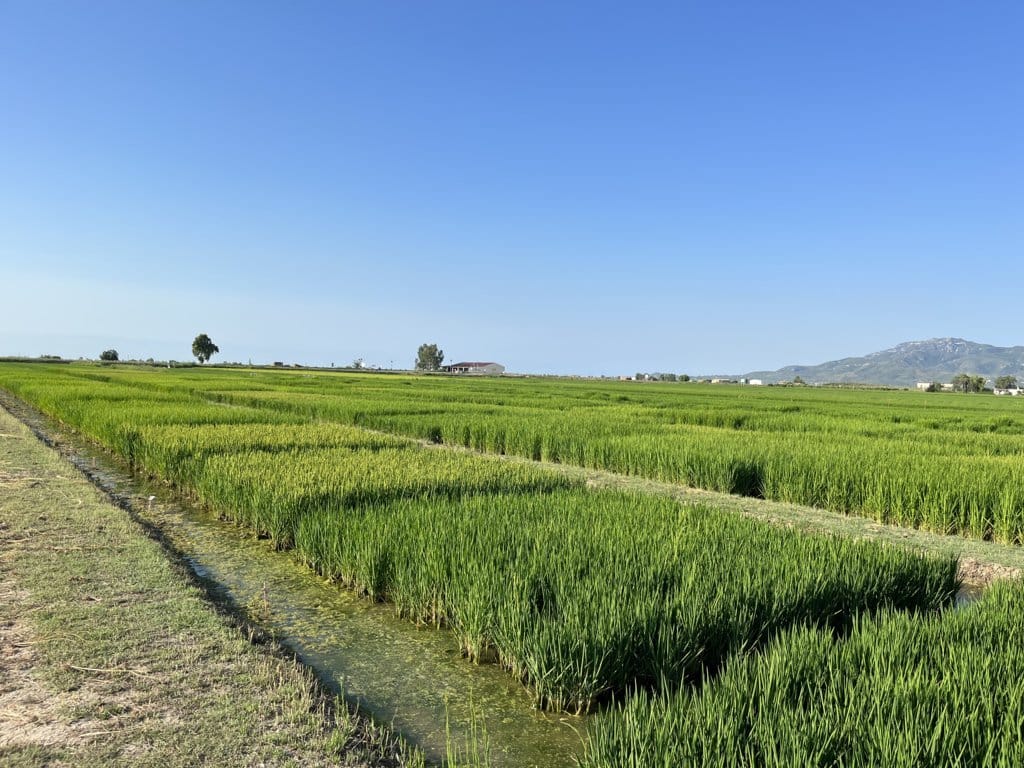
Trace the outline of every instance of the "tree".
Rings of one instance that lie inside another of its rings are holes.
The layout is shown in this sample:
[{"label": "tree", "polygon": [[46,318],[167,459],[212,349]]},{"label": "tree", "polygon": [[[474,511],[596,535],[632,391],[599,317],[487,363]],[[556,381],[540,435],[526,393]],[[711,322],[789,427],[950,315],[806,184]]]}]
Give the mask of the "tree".
[{"label": "tree", "polygon": [[952,381],[953,390],[966,393],[971,392],[981,392],[984,387],[985,379],[981,376],[974,376],[967,374],[957,374]]},{"label": "tree", "polygon": [[681,382],[688,382],[692,379],[689,375],[684,373],[678,376],[678,380]]},{"label": "tree", "polygon": [[795,376],[792,382],[795,385],[805,385],[805,381],[803,380],[801,376],[797,375],[798,376]]},{"label": "tree", "polygon": [[357,369],[363,369],[365,366],[363,358],[357,358],[351,363],[350,368]]},{"label": "tree", "polygon": [[119,361],[119,355],[116,349],[109,349],[102,352],[99,359],[102,361]]},{"label": "tree", "polygon": [[428,344],[424,343],[418,349],[417,358],[415,364],[415,369],[421,371],[436,371],[441,368],[444,358],[444,352],[438,348],[437,344]]},{"label": "tree", "polygon": [[207,334],[201,333],[195,337],[192,346],[192,353],[198,360],[201,365],[209,360],[214,354],[219,353],[219,348],[215,345]]},{"label": "tree", "polygon": [[996,377],[995,383],[995,387],[999,389],[1018,389],[1018,381],[1017,377],[1010,375]]}]

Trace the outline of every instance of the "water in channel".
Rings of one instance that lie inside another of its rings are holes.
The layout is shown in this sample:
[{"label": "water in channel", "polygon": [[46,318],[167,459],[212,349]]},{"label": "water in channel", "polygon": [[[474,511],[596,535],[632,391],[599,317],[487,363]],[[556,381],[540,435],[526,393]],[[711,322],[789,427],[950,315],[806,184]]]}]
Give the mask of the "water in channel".
[{"label": "water in channel", "polygon": [[586,719],[533,710],[528,692],[503,670],[493,665],[474,665],[462,657],[453,635],[445,630],[418,629],[408,621],[396,618],[390,605],[374,604],[323,580],[288,553],[277,552],[236,527],[187,504],[165,489],[133,475],[118,460],[79,437],[56,431],[50,420],[32,419],[32,426],[58,438],[62,450],[100,486],[130,501],[139,517],[158,528],[215,595],[238,606],[269,605],[268,618],[259,622],[319,675],[323,682],[376,721],[387,724],[424,752],[429,762],[443,763],[449,743],[464,751],[474,724],[486,731],[490,766],[551,768],[576,765],[573,756],[581,750]]}]

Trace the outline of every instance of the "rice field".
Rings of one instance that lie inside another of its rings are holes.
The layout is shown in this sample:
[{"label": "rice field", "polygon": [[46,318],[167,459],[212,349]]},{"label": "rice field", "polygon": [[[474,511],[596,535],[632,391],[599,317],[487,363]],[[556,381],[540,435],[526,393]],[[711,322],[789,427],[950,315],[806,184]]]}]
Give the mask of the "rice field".
[{"label": "rice field", "polygon": [[574,712],[588,711],[595,703],[635,688],[697,682],[717,669],[728,654],[760,647],[783,627],[813,623],[840,630],[861,610],[880,607],[927,611],[947,605],[956,577],[948,562],[904,557],[904,553],[860,542],[799,534],[710,509],[621,493],[569,489],[543,494],[468,495],[454,503],[432,499],[369,506],[350,516],[323,510],[302,517],[295,543],[305,562],[325,575],[394,604],[401,614],[421,623],[452,627],[469,659],[498,661],[532,689],[537,705]]},{"label": "rice field", "polygon": [[[958,584],[956,561],[870,542],[800,532],[719,510],[636,493],[594,490],[540,464],[502,461],[509,454],[808,504],[948,533],[1017,543],[1024,520],[1024,416],[1009,399],[911,393],[737,389],[679,385],[450,379],[214,370],[155,371],[77,366],[1,365],[0,385],[189,497],[295,557],[322,576],[392,608],[408,621],[454,633],[468,663],[496,663],[525,684],[537,707],[572,713],[595,712],[581,764],[584,768],[703,765],[1021,765],[1024,589],[1001,585],[970,608],[951,610]],[[445,445],[473,448],[480,453],[442,450]]]},{"label": "rice field", "polygon": [[922,616],[890,614],[871,620],[857,619],[849,635],[839,642],[829,634],[812,628],[787,629],[764,655],[732,658],[721,675],[698,691],[686,688],[667,694],[638,694],[617,710],[599,716],[593,725],[581,768],[706,765],[783,767],[794,766],[1020,766],[1024,762],[1024,592],[1019,585],[996,585],[979,602],[960,610]]},{"label": "rice field", "polygon": [[72,369],[62,372],[72,383],[107,378],[114,398],[139,388],[168,397],[188,393],[208,402],[232,404],[243,421],[254,410],[273,414],[265,418],[326,421],[357,426],[440,444],[633,475],[711,490],[818,507],[902,526],[1016,544],[1024,533],[1024,404],[1010,398],[937,393],[768,388],[683,384],[474,379],[210,370],[139,371],[111,369],[86,374]]},{"label": "rice field", "polygon": [[[777,633],[797,624],[843,631],[858,613],[882,610],[934,611],[950,603],[958,587],[955,561],[868,543],[796,532],[714,510],[636,494],[591,490],[562,474],[489,456],[425,448],[406,438],[370,432],[304,409],[305,393],[269,393],[300,405],[280,407],[226,397],[219,371],[211,379],[220,395],[212,397],[189,380],[170,375],[112,371],[101,377],[33,368],[0,369],[4,387],[121,455],[137,469],[169,482],[192,498],[301,558],[312,569],[376,600],[386,601],[410,621],[453,630],[470,661],[499,663],[527,685],[539,707],[582,713],[635,689],[674,689],[712,676],[729,655],[761,648]],[[236,375],[235,385],[251,383]]]}]

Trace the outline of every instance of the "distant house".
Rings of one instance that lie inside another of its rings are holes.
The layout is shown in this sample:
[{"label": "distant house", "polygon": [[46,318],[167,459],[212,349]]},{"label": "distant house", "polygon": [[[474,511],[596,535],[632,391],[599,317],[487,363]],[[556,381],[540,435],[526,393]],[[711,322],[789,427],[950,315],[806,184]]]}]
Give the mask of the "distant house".
[{"label": "distant house", "polygon": [[763,380],[755,378],[745,378],[740,380],[741,383],[746,385],[753,386],[763,386]]},{"label": "distant house", "polygon": [[459,362],[446,367],[447,372],[458,374],[475,374],[498,375],[502,374],[506,371],[504,366],[494,362]]},{"label": "distant house", "polygon": [[996,395],[1016,396],[1024,394],[1024,390],[1017,388],[994,388],[992,392]]},{"label": "distant house", "polygon": [[922,391],[929,391],[932,387],[932,382],[916,382],[916,389]]}]

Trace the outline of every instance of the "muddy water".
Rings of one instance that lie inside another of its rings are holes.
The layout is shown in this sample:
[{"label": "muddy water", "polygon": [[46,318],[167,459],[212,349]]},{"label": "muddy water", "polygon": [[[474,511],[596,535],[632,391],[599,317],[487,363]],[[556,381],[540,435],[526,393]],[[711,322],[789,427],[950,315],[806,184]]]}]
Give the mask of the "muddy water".
[{"label": "muddy water", "polygon": [[[543,713],[533,709],[527,692],[506,673],[494,665],[474,665],[462,658],[453,636],[444,630],[420,629],[395,617],[389,606],[373,604],[319,578],[289,554],[277,552],[203,510],[193,508],[163,487],[132,476],[119,461],[82,439],[59,432],[59,448],[104,489],[131,503],[138,516],[158,529],[217,597],[239,607],[269,608],[259,622],[313,669],[324,683],[378,721],[386,723],[425,753],[431,762],[443,762],[450,744],[464,752],[474,727],[486,734],[490,766],[554,768],[574,765],[586,724],[583,718]],[[55,436],[54,426],[37,417],[33,426]]]},{"label": "muddy water", "polygon": [[985,589],[984,585],[964,582],[956,597],[955,606],[958,608],[965,607],[978,601],[983,596]]}]

